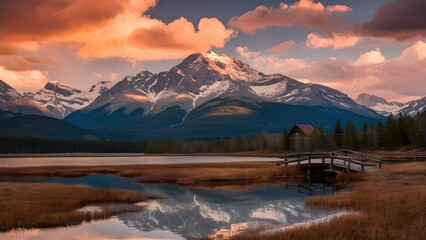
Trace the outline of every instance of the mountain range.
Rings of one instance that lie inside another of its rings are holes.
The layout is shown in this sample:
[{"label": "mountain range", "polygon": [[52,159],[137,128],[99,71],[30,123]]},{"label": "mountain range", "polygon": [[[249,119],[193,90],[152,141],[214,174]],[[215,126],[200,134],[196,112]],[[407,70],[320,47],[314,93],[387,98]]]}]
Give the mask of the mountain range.
[{"label": "mountain range", "polygon": [[415,115],[422,110],[426,109],[426,97],[416,100],[410,101],[406,103],[396,102],[389,102],[385,99],[374,95],[364,94],[360,94],[355,101],[359,104],[367,107],[371,109],[384,116],[393,115],[406,114],[411,115]]},{"label": "mountain range", "polygon": [[[42,89],[35,93],[20,94],[4,82],[0,82],[0,116],[9,117],[16,115],[36,114],[58,118],[82,129],[86,129],[95,135],[110,139],[144,139],[228,137],[232,135],[253,135],[260,131],[279,132],[297,123],[311,124],[315,126],[322,125],[331,130],[337,119],[357,124],[378,122],[384,117],[376,112],[374,107],[378,104],[387,105],[387,100],[362,95],[355,101],[342,92],[319,84],[306,84],[279,74],[265,74],[256,70],[244,62],[227,55],[208,52],[193,54],[184,59],[181,63],[167,71],[155,74],[145,70],[134,76],[128,76],[114,85],[106,81],[97,83],[86,92],[58,82],[50,82]],[[421,107],[413,104],[412,108]]]}]

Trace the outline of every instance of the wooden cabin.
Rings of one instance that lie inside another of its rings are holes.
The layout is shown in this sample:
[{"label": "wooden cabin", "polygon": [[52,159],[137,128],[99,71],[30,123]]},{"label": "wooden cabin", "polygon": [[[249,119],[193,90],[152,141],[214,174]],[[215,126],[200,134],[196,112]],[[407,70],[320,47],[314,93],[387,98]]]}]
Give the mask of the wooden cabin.
[{"label": "wooden cabin", "polygon": [[311,134],[313,133],[314,129],[311,125],[301,124],[296,124],[287,135],[287,142],[291,148],[297,151],[303,151],[305,147],[308,142],[309,139]]}]

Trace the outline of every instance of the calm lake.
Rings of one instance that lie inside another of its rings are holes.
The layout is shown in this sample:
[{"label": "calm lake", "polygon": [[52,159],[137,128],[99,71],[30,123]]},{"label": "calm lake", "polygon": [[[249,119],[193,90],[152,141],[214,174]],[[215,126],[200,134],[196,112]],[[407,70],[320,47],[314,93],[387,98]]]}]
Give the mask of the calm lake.
[{"label": "calm lake", "polygon": [[[146,207],[142,211],[118,215],[110,219],[83,224],[76,226],[47,229],[17,230],[1,234],[0,239],[59,239],[63,240],[70,239],[183,239],[190,237],[213,236],[225,236],[251,228],[265,225],[275,227],[280,227],[302,222],[323,218],[336,212],[317,211],[306,209],[303,202],[307,192],[296,190],[294,186],[260,186],[252,188],[236,188],[206,189],[185,187],[169,184],[144,184],[135,182],[134,179],[111,175],[92,174],[84,177],[72,178],[0,177],[0,181],[41,182],[59,183],[86,186],[123,188],[163,197],[146,203]],[[310,185],[315,189],[329,190],[330,187],[326,187],[319,185]],[[313,194],[325,194],[320,191]]]},{"label": "calm lake", "polygon": [[[219,189],[213,189],[184,187],[171,184],[145,184],[136,182],[135,179],[111,175],[92,174],[84,177],[74,178],[16,177],[0,177],[0,181],[31,182],[44,182],[86,186],[120,188],[134,190],[142,193],[158,196],[162,198],[145,203],[146,207],[141,211],[119,215],[107,220],[96,221],[75,226],[50,229],[14,230],[0,235],[0,239],[117,239],[185,239],[191,237],[214,236],[228,236],[252,228],[263,226],[274,227],[280,227],[323,218],[336,212],[330,212],[306,209],[304,205],[304,199],[307,194],[329,194],[330,187],[325,187],[321,185],[299,186],[273,186],[267,185],[248,188],[223,187]],[[13,158],[0,158],[0,167],[49,166],[85,166],[108,165],[163,164],[202,163],[209,162],[270,161],[278,160],[273,158],[251,157],[195,156],[104,156],[98,157],[52,156],[50,157]],[[319,191],[308,192],[306,187],[310,187]]]}]

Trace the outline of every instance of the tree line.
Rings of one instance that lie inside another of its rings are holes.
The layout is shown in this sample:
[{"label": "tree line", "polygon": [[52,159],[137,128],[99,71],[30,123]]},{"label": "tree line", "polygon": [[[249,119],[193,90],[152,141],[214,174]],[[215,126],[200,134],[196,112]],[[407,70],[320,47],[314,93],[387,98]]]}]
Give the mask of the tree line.
[{"label": "tree line", "polygon": [[145,153],[149,154],[172,153],[198,153],[221,152],[237,152],[267,150],[277,152],[296,151],[332,150],[346,148],[355,150],[366,149],[394,149],[406,146],[414,148],[426,148],[426,109],[413,117],[409,115],[388,116],[386,121],[371,125],[357,126],[350,122],[344,123],[337,121],[332,131],[327,131],[321,125],[315,128],[312,134],[302,139],[297,147],[290,137],[286,129],[281,134],[270,134],[263,131],[258,133],[255,137],[249,138],[243,136],[205,140],[169,140],[147,141],[99,141],[31,138],[25,137],[0,137],[0,153],[61,153],[76,152],[99,153]]},{"label": "tree line", "polygon": [[323,127],[317,127],[304,146],[306,150],[331,149],[330,150],[345,148],[357,150],[362,149],[395,149],[403,147],[420,148],[426,147],[426,110],[420,112],[415,116],[398,114],[398,116],[389,115],[384,122],[379,122],[373,125],[369,125],[365,124],[361,127],[357,127],[348,121],[344,126],[340,121],[337,121],[333,132],[326,132]]}]

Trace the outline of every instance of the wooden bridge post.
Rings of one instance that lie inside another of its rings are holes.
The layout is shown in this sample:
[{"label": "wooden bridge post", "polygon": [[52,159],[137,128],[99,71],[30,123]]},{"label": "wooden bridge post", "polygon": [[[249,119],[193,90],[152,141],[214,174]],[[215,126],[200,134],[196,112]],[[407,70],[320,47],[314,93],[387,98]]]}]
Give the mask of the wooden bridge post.
[{"label": "wooden bridge post", "polygon": [[334,159],[333,154],[332,152],[330,155],[330,169],[333,169],[333,163]]},{"label": "wooden bridge post", "polygon": [[364,165],[362,163],[361,166],[362,172],[364,172]]},{"label": "wooden bridge post", "polygon": [[347,172],[350,172],[350,168],[351,162],[349,158],[347,166]]},{"label": "wooden bridge post", "polygon": [[325,161],[325,157],[322,157],[322,163],[324,166]]},{"label": "wooden bridge post", "polygon": [[311,168],[311,155],[309,155],[308,158],[308,167]]}]

